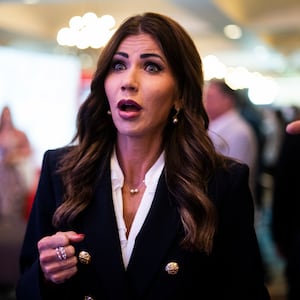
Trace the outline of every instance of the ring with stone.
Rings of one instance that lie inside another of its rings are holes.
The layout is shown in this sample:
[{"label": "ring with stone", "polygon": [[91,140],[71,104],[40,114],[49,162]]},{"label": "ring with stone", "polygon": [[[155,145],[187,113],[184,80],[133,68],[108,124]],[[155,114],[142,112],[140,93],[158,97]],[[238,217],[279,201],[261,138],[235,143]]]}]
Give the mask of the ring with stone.
[{"label": "ring with stone", "polygon": [[68,259],[67,258],[67,257],[65,249],[63,246],[60,246],[55,249],[56,250],[56,254],[57,256],[60,261]]}]

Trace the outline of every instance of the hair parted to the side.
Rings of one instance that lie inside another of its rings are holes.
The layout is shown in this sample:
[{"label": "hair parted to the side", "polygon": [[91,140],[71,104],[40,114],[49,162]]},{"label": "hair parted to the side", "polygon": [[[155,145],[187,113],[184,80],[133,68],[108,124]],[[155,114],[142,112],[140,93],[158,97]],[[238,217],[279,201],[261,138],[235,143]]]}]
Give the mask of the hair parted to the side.
[{"label": "hair parted to the side", "polygon": [[126,37],[143,33],[151,35],[157,42],[165,56],[176,80],[181,97],[181,108],[177,117],[178,121],[175,127],[172,121],[175,110],[170,111],[169,121],[164,130],[163,148],[165,152],[165,176],[169,191],[173,195],[181,217],[185,232],[185,237],[182,243],[185,248],[192,250],[211,251],[216,227],[217,219],[215,207],[207,196],[207,184],[215,169],[223,163],[223,159],[215,151],[212,143],[207,135],[208,119],[202,100],[203,83],[202,64],[201,59],[193,41],[182,26],[169,17],[156,13],[150,12],[133,16],[123,22],[101,52],[91,86],[91,90],[85,102],[81,105],[77,118],[77,131],[72,142],[77,141],[77,145],[70,148],[62,160],[59,169],[65,189],[64,203],[56,210],[52,221],[57,226],[66,222],[71,222],[92,201],[95,182],[101,175],[102,168],[109,167],[110,158],[116,141],[116,130],[111,117],[107,113],[109,106],[104,87],[104,82],[110,67],[114,55],[120,44]]}]

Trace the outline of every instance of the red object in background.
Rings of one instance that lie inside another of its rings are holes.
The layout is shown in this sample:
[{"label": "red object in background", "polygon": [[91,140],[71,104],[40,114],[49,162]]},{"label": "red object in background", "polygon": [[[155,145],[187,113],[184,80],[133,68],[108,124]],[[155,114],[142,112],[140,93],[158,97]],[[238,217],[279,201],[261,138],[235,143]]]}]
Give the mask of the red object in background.
[{"label": "red object in background", "polygon": [[24,216],[26,220],[28,220],[32,206],[34,199],[37,187],[40,174],[40,170],[37,170],[36,173],[35,178],[34,178],[32,186],[28,193],[27,198],[26,196],[25,203]]},{"label": "red object in background", "polygon": [[91,71],[83,70],[81,73],[81,78],[79,90],[79,105],[85,100],[88,95],[90,91],[90,85],[92,80],[93,74]]}]

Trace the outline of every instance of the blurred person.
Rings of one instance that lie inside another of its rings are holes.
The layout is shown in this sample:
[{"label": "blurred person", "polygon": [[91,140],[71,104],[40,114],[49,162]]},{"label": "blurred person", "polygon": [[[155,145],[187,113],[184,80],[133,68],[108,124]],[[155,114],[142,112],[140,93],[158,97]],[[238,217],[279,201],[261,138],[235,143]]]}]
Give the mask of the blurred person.
[{"label": "blurred person", "polygon": [[254,206],[248,183],[249,169],[247,165],[233,160],[216,152],[207,134],[208,118],[202,102],[203,79],[201,58],[191,38],[180,25],[168,17],[155,13],[147,13],[128,18],[117,30],[101,53],[88,97],[82,104],[78,113],[76,134],[71,144],[65,147],[46,151],[43,160],[39,184],[30,215],[20,259],[21,274],[17,289],[17,299],[131,299],[165,300],[196,299],[266,300],[270,298],[264,283],[261,259],[254,227]]},{"label": "blurred person", "polygon": [[255,170],[256,174],[252,176],[255,177],[253,185],[254,185],[255,198],[258,209],[263,209],[264,204],[263,197],[263,191],[264,189],[261,181],[261,177],[264,171],[264,159],[263,155],[266,144],[267,137],[265,133],[264,122],[265,117],[261,109],[260,109],[250,101],[248,94],[248,89],[242,89],[235,91],[236,97],[235,96],[237,109],[241,115],[248,123],[252,128],[255,134],[257,142],[257,161]]},{"label": "blurred person", "polygon": [[24,166],[31,157],[31,146],[26,134],[22,131],[15,127],[12,118],[11,112],[8,106],[4,106],[1,112],[0,121],[0,266],[0,298],[5,295],[13,293],[19,274],[19,266],[18,261],[25,230],[26,222],[24,212],[28,188]]},{"label": "blurred person", "polygon": [[258,142],[254,131],[250,124],[248,123],[240,113],[238,107],[238,94],[226,84],[224,80],[213,79],[206,83],[204,98],[205,107],[210,121],[208,133],[214,144],[217,151],[227,156],[231,157],[247,164],[250,169],[250,175],[249,182],[254,198],[256,194],[256,184],[258,161]]},{"label": "blurred person", "polygon": [[31,146],[26,134],[22,131],[15,127],[12,118],[10,109],[8,106],[4,106],[1,114],[0,125],[0,219],[6,218],[10,219],[14,217],[18,218],[22,218],[23,211],[28,190],[28,185],[26,181],[26,177],[24,165],[31,156],[32,151]]},{"label": "blurred person", "polygon": [[281,146],[274,174],[271,228],[272,236],[279,254],[285,260],[285,275],[287,286],[288,300],[300,300],[300,217],[300,200],[299,178],[298,171],[300,167],[300,135],[295,134],[299,128],[296,127],[300,124],[297,120],[297,123],[289,123],[288,127]]},{"label": "blurred person", "polygon": [[265,146],[263,150],[263,172],[273,177],[274,173],[274,169],[276,165],[281,146],[285,133],[286,121],[282,112],[280,108],[267,107],[262,110],[264,117],[264,128],[266,140],[265,142]]}]

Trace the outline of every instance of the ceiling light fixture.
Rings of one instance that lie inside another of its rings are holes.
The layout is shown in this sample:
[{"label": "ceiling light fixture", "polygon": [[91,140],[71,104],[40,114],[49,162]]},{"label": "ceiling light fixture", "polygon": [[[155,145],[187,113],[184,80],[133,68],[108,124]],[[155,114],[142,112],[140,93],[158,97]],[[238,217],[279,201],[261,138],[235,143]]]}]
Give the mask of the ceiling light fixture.
[{"label": "ceiling light fixture", "polygon": [[24,4],[30,4],[28,5],[36,4],[40,2],[40,0],[24,0]]},{"label": "ceiling light fixture", "polygon": [[232,24],[231,24],[224,27],[224,32],[225,36],[226,36],[231,39],[240,39],[242,35],[242,31],[240,27],[236,25]]},{"label": "ceiling light fixture", "polygon": [[69,27],[64,27],[59,30],[57,36],[57,41],[59,45],[63,46],[76,47],[80,49],[94,48],[97,49],[103,47],[111,37],[115,30],[115,19],[110,15],[104,15],[98,18],[95,13],[91,12],[87,12],[82,16],[75,16],[70,19],[69,23]]}]

